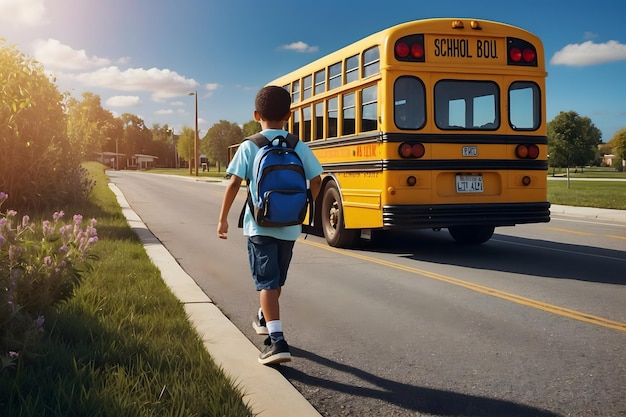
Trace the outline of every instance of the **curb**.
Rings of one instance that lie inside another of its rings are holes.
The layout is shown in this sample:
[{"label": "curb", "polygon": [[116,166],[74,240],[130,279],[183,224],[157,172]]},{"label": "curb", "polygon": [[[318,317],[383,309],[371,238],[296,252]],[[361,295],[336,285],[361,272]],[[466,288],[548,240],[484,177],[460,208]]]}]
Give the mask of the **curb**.
[{"label": "curb", "polygon": [[612,221],[622,222],[626,223],[626,210],[605,209],[586,207],[569,206],[557,205],[551,205],[550,210],[551,214],[568,216],[573,217],[591,218],[594,219]]},{"label": "curb", "polygon": [[173,257],[161,243],[149,230],[138,215],[133,211],[123,194],[115,184],[110,182],[109,187],[114,193],[131,229],[138,235],[149,257],[161,272],[162,278],[171,291],[183,304],[189,320],[198,333],[205,347],[215,362],[236,385],[243,394],[243,399],[258,417],[322,417],[315,409],[276,369],[258,364],[257,358],[260,352],[253,343],[230,322],[196,283],[180,266]]}]

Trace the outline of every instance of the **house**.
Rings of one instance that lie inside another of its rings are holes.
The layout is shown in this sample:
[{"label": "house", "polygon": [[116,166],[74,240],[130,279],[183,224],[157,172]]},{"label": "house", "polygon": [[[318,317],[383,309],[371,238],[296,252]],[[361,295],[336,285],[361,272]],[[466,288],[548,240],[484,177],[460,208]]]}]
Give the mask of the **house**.
[{"label": "house", "polygon": [[118,165],[124,168],[125,164],[125,154],[118,153],[114,152],[97,152],[96,155],[98,155],[97,161],[101,163],[114,169],[119,169]]},{"label": "house", "polygon": [[136,169],[140,170],[153,168],[154,162],[159,158],[155,156],[142,154],[134,154],[129,160],[124,154],[113,152],[97,152],[96,155],[98,156],[96,160],[101,163],[114,169]]},{"label": "house", "polygon": [[148,169],[152,168],[155,160],[159,158],[151,155],[139,154],[134,154],[131,159],[131,163],[130,166],[135,167],[139,170]]}]

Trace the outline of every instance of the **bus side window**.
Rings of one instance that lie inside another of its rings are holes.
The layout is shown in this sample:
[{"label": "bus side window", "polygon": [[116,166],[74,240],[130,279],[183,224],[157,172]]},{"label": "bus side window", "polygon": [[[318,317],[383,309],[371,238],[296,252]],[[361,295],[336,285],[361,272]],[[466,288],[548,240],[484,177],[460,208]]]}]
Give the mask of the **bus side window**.
[{"label": "bus side window", "polygon": [[299,80],[292,82],[292,103],[298,103],[300,100],[300,84]]},{"label": "bus side window", "polygon": [[377,46],[364,51],[363,68],[363,77],[365,78],[379,73],[380,61],[379,50]]},{"label": "bus side window", "polygon": [[302,137],[303,142],[307,142],[311,140],[311,108],[312,107],[308,106],[302,109],[303,113],[303,121],[304,133]]},{"label": "bus side window", "polygon": [[336,97],[328,100],[327,103],[327,116],[328,114],[327,123],[327,138],[337,137],[338,129],[338,100]]},{"label": "bus side window", "polygon": [[356,116],[355,97],[355,93],[344,94],[343,99],[342,126],[342,135],[348,135],[356,133]]},{"label": "bus side window", "polygon": [[324,134],[323,126],[324,116],[324,106],[323,102],[315,103],[314,112],[315,112],[314,116],[315,120],[315,139],[322,139]]},{"label": "bus side window", "polygon": [[361,115],[361,130],[362,132],[378,130],[378,109],[377,84],[363,89],[361,93],[361,104],[362,108]]},{"label": "bus side window", "polygon": [[329,83],[328,89],[331,90],[338,87],[342,86],[342,63],[338,62],[329,66],[329,70],[328,72],[329,78],[328,85]]},{"label": "bus side window", "polygon": [[359,58],[358,54],[353,56],[346,59],[345,78],[345,83],[347,84],[358,79],[359,75]]},{"label": "bus side window", "polygon": [[312,83],[313,83],[311,74],[307,76],[303,78],[303,90],[302,99],[303,101],[311,97],[312,97],[313,86]]},{"label": "bus side window", "polygon": [[299,137],[300,133],[300,111],[301,110],[297,109],[293,112],[292,118],[291,118],[293,122],[293,131],[292,133]]},{"label": "bus side window", "polygon": [[425,86],[419,78],[411,76],[402,76],[397,79],[394,84],[394,121],[396,126],[400,129],[420,129],[424,126],[426,118],[425,107]]}]

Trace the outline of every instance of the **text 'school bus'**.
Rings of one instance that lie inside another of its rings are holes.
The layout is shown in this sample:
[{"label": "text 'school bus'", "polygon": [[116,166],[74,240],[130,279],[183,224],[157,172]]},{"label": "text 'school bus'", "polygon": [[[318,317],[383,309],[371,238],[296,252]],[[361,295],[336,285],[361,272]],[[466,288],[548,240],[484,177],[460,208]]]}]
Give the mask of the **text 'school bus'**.
[{"label": "text 'school bus'", "polygon": [[477,19],[429,19],[400,24],[369,36],[268,83],[284,87],[292,95],[292,114],[287,128],[308,144],[324,167],[323,186],[316,204],[315,224],[321,226],[330,246],[346,247],[375,230],[398,229],[447,228],[456,242],[481,244],[491,238],[495,227],[549,221],[549,203],[547,199],[547,144],[545,110],[545,71],[543,46],[539,38],[524,30],[505,24]]}]

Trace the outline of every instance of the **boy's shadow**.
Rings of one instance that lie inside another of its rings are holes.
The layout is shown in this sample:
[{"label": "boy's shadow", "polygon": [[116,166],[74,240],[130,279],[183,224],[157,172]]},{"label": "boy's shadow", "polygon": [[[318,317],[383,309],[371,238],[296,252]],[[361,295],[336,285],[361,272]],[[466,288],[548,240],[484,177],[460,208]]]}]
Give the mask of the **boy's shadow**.
[{"label": "boy's shadow", "polygon": [[559,415],[548,411],[508,401],[464,394],[404,384],[377,376],[354,367],[325,358],[308,351],[290,345],[290,350],[293,356],[311,361],[323,366],[342,372],[351,374],[380,388],[360,387],[309,375],[294,367],[282,366],[276,367],[283,376],[292,381],[297,381],[309,386],[317,386],[352,396],[356,396],[377,399],[404,409],[431,415],[469,417],[499,416],[514,417],[559,417]]}]

